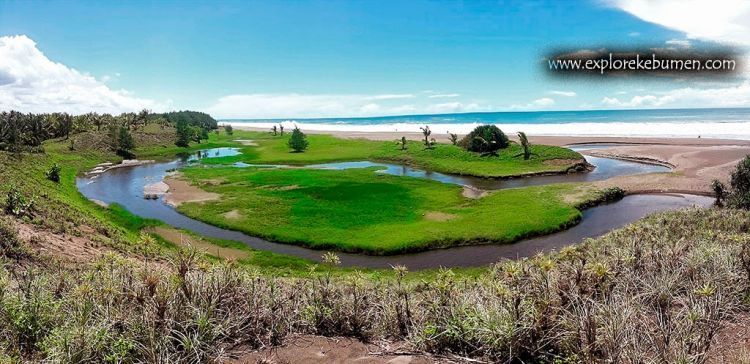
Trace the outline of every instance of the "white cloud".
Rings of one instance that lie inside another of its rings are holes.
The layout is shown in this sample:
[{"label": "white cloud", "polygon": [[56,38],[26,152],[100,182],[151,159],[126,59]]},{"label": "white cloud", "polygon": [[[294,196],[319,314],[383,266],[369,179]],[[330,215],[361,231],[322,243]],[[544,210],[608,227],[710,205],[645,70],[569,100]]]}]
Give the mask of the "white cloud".
[{"label": "white cloud", "polygon": [[396,115],[412,113],[444,113],[482,111],[490,110],[489,106],[484,106],[477,103],[454,102],[433,104],[426,103],[418,104],[401,104],[397,102],[400,98],[384,98],[380,95],[320,94],[239,94],[221,97],[213,105],[203,110],[219,118],[315,118],[338,117],[354,117]]},{"label": "white cloud", "polygon": [[686,33],[687,38],[707,40],[739,45],[750,45],[750,2],[745,0],[715,0],[711,1],[699,0],[604,0],[612,5],[646,21],[654,23]]},{"label": "white cloud", "polygon": [[7,110],[12,109],[24,112],[43,112],[64,111],[77,114],[93,111],[116,113],[127,111],[135,111],[145,108],[156,110],[166,109],[166,105],[147,99],[135,97],[125,90],[112,90],[103,82],[90,75],[50,60],[39,50],[33,40],[24,35],[0,37],[0,109]]},{"label": "white cloud", "polygon": [[578,94],[576,92],[570,91],[556,91],[554,90],[549,92],[549,93],[555,95],[567,97],[574,97]]},{"label": "white cloud", "polygon": [[457,93],[450,93],[448,94],[436,94],[428,96],[430,98],[453,98],[458,97],[461,95]]},{"label": "white cloud", "polygon": [[545,109],[555,104],[555,100],[547,97],[543,97],[532,101],[526,104],[515,104],[510,106],[508,110],[532,110]]},{"label": "white cloud", "polygon": [[381,94],[383,95],[379,95],[369,96],[369,99],[376,100],[382,100],[401,99],[406,99],[413,98],[416,96],[412,94]]},{"label": "white cloud", "polygon": [[686,107],[744,107],[750,104],[750,81],[745,81],[741,83],[730,87],[704,88],[686,87],[665,92],[643,95],[636,95],[629,99],[620,99],[616,97],[604,97],[600,102],[607,107],[623,108]]},{"label": "white cloud", "polygon": [[688,40],[672,39],[665,42],[668,46],[676,47],[687,48],[691,47],[692,43]]},{"label": "white cloud", "polygon": [[456,113],[465,112],[488,111],[490,108],[484,107],[477,103],[447,102],[449,103],[443,103],[430,105],[425,108],[426,113]]}]

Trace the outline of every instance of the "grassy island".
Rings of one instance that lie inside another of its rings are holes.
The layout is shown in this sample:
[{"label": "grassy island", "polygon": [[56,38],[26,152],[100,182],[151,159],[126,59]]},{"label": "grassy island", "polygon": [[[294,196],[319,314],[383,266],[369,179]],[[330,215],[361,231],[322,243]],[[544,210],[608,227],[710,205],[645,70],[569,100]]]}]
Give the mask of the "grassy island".
[{"label": "grassy island", "polygon": [[[581,213],[573,205],[593,193],[581,193],[575,185],[565,184],[495,191],[477,199],[463,196],[461,187],[424,179],[378,174],[375,168],[342,170],[251,168],[224,167],[220,168],[193,167],[182,170],[183,177],[206,191],[217,193],[222,197],[216,201],[180,204],[179,211],[194,218],[216,225],[281,242],[294,243],[317,248],[376,254],[393,254],[456,245],[492,242],[501,243],[514,241],[530,235],[536,235],[557,231],[578,221]],[[564,198],[574,194],[581,196],[574,200]]]},{"label": "grassy island", "polygon": [[303,152],[292,152],[287,142],[290,137],[267,133],[234,131],[235,140],[243,144],[240,155],[202,160],[215,168],[190,167],[182,170],[183,178],[192,184],[221,197],[215,201],[186,203],[179,206],[180,212],[204,222],[276,241],[323,249],[372,254],[394,254],[460,245],[513,242],[525,237],[555,232],[576,223],[580,218],[580,211],[574,207],[594,196],[593,191],[581,192],[584,187],[565,184],[481,193],[481,198],[465,195],[462,187],[423,179],[376,174],[376,168],[337,171],[306,168],[250,168],[221,167],[230,163],[304,165],[328,162],[367,160],[400,163],[438,172],[486,177],[515,177],[544,173],[562,173],[583,163],[583,157],[578,153],[562,147],[531,145],[529,159],[523,159],[523,147],[513,142],[489,156],[471,152],[457,145],[409,141],[405,143],[339,138],[328,135],[306,135],[310,147]]},{"label": "grassy island", "polygon": [[436,144],[428,150],[420,141],[408,141],[405,150],[394,141],[377,141],[361,139],[347,139],[321,134],[308,135],[310,147],[303,153],[291,153],[287,144],[288,136],[273,135],[265,132],[242,132],[234,131],[234,138],[246,142],[241,155],[207,160],[205,163],[218,164],[241,162],[252,164],[281,164],[300,165],[344,161],[353,161],[366,160],[402,163],[442,173],[501,178],[543,173],[562,173],[583,162],[583,157],[578,153],[566,148],[542,145],[531,145],[532,156],[528,161],[519,156],[523,152],[522,147],[514,143],[499,151],[497,156],[482,156],[477,153],[469,152],[458,146],[447,144]]}]

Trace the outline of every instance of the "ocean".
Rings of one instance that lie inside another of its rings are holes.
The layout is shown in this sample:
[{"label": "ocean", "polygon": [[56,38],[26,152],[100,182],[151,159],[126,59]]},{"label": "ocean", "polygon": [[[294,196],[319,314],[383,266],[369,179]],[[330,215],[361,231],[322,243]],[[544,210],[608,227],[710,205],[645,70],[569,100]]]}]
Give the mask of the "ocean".
[{"label": "ocean", "polygon": [[501,112],[466,113],[430,115],[415,115],[349,118],[283,119],[226,119],[219,122],[235,125],[270,129],[272,125],[283,124],[285,128],[292,128],[295,124],[303,130],[322,131],[391,132],[419,132],[421,126],[429,125],[434,134],[452,133],[465,134],[479,124],[495,124],[507,133],[525,132],[530,135],[601,136],[680,137],[695,137],[741,139],[750,139],[750,108],[706,108],[700,109],[605,110],[575,111]]}]

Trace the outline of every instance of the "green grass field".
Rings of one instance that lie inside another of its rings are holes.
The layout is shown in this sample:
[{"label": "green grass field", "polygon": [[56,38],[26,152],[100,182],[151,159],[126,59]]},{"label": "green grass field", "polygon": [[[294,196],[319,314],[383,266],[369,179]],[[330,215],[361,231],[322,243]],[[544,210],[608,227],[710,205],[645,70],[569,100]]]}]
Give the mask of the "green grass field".
[{"label": "green grass field", "polygon": [[[34,198],[36,214],[33,218],[23,217],[22,221],[56,233],[77,236],[85,234],[93,241],[119,251],[138,254],[142,251],[141,240],[143,229],[162,224],[160,222],[141,218],[115,204],[105,208],[93,203],[80,194],[75,185],[75,177],[104,161],[117,162],[120,158],[109,151],[95,148],[91,141],[103,136],[92,133],[74,134],[76,150],[70,151],[68,140],[51,140],[44,143],[45,153],[24,153],[17,155],[0,151],[0,208],[4,205],[5,194],[11,186],[15,186],[28,198]],[[355,272],[354,268],[325,267],[319,263],[295,257],[251,249],[243,243],[202,238],[218,246],[235,248],[248,252],[249,256],[238,261],[243,268],[252,270],[262,275],[307,277],[318,274],[346,275]],[[191,144],[190,148],[179,148],[172,145],[173,130],[161,130],[157,127],[150,126],[141,133],[135,135],[136,139],[142,140],[135,152],[140,159],[171,159],[178,153],[225,146],[239,146],[234,140],[237,136],[211,133],[209,140],[199,144]],[[62,167],[60,184],[47,180],[44,174],[56,162]],[[156,236],[162,249],[156,254],[167,258],[177,249],[174,244]],[[374,278],[394,276],[392,270],[381,270],[361,269],[357,271]],[[409,279],[428,279],[435,273],[435,269],[409,273]],[[468,275],[480,275],[487,268],[463,268],[456,271]],[[95,232],[81,232],[80,227],[94,227]],[[183,231],[188,236],[193,234]]]},{"label": "green grass field", "polygon": [[575,185],[565,184],[497,191],[481,199],[470,199],[462,196],[462,187],[422,179],[377,174],[374,168],[337,171],[306,169],[278,169],[221,167],[213,168],[193,167],[182,170],[184,177],[205,190],[222,194],[219,201],[183,204],[177,209],[187,215],[214,225],[241,231],[273,240],[318,248],[375,254],[392,254],[465,244],[492,242],[501,243],[514,241],[524,237],[552,232],[576,222],[581,215],[572,202],[564,202],[564,196],[579,192]]},{"label": "green grass field", "polygon": [[437,144],[434,149],[426,149],[423,144],[417,141],[410,141],[405,151],[394,141],[376,141],[361,139],[344,139],[322,134],[308,134],[309,149],[302,153],[292,153],[287,145],[288,135],[276,136],[263,132],[235,131],[234,139],[250,139],[258,146],[246,146],[242,148],[242,155],[207,160],[203,163],[218,164],[241,162],[253,164],[288,164],[297,165],[343,161],[353,161],[366,160],[392,162],[407,164],[438,172],[485,177],[509,177],[527,174],[563,172],[584,158],[578,153],[561,147],[538,145],[532,145],[532,158],[525,160],[519,156],[522,150],[520,146],[514,143],[509,147],[500,151],[498,156],[483,157],[476,153],[468,152],[457,146],[446,144]]}]

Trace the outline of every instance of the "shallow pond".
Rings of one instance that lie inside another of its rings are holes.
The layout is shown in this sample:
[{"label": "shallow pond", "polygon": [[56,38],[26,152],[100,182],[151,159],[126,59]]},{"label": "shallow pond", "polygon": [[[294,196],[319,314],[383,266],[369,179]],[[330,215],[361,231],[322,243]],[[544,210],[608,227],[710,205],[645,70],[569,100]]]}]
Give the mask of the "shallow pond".
[{"label": "shallow pond", "polygon": [[[709,206],[712,202],[711,198],[699,196],[675,194],[639,195],[628,196],[618,202],[589,209],[583,212],[583,218],[581,223],[565,231],[537,238],[523,240],[513,244],[469,246],[450,248],[396,256],[371,256],[355,254],[338,253],[343,266],[356,266],[372,268],[387,268],[395,264],[404,264],[410,269],[463,266],[478,266],[493,263],[500,259],[521,257],[579,242],[585,238],[597,236],[634,221],[650,213],[692,206]],[[255,249],[266,250],[313,260],[320,260],[321,251],[285,244],[271,242],[239,232],[221,228],[198,221],[181,214],[161,200],[147,200],[143,198],[145,185],[162,181],[169,171],[202,159],[240,154],[236,148],[216,148],[187,155],[170,162],[148,164],[108,170],[104,173],[77,178],[77,185],[80,192],[88,198],[101,201],[108,204],[117,203],[136,215],[160,220],[172,226],[192,231],[207,237],[239,241]],[[551,176],[542,176],[505,180],[499,180],[446,175],[393,164],[365,162],[351,162],[324,164],[307,167],[340,169],[376,166],[383,167],[382,173],[433,179],[441,182],[472,186],[484,189],[495,189],[557,183],[601,180],[614,176],[669,171],[666,167],[604,158],[586,157],[587,161],[596,166],[594,172]]]}]

